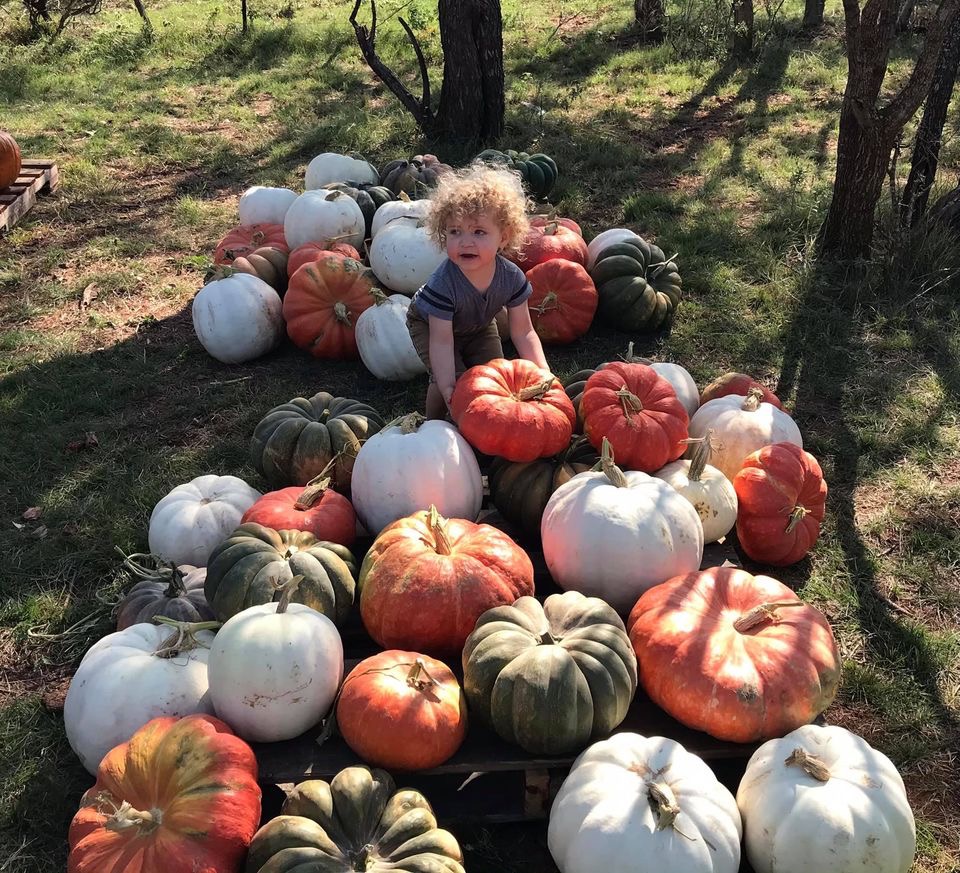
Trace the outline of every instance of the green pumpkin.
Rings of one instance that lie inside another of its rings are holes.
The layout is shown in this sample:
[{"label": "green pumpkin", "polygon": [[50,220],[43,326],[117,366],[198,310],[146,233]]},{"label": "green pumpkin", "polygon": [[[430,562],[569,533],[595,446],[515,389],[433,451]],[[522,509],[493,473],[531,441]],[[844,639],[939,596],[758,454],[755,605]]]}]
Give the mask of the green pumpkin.
[{"label": "green pumpkin", "polygon": [[334,462],[329,472],[332,487],[344,495],[349,493],[354,461],[362,443],[385,425],[378,412],[368,405],[352,399],[335,397],[326,392],[320,392],[309,399],[298,397],[269,411],[256,427],[251,440],[250,457],[252,464],[273,489],[295,485],[305,485]]},{"label": "green pumpkin", "polygon": [[378,873],[464,873],[462,852],[456,839],[450,832],[439,828],[430,804],[422,794],[409,788],[397,791],[390,775],[382,770],[356,766],[341,770],[331,781],[309,780],[296,786],[283,804],[280,815],[263,825],[254,836],[248,851],[245,873],[351,873],[357,871]]},{"label": "green pumpkin", "polygon": [[599,299],[597,314],[607,324],[625,331],[654,332],[670,326],[681,297],[681,280],[676,263],[667,259],[662,249],[639,238],[630,238],[605,248],[598,255],[590,274],[597,288]]},{"label": "green pumpkin", "polygon": [[476,159],[490,164],[501,164],[517,170],[523,179],[532,195],[536,197],[545,197],[552,189],[558,177],[558,169],[554,160],[547,155],[540,153],[531,154],[510,149],[504,150],[487,149],[477,155]]},{"label": "green pumpkin", "polygon": [[577,752],[594,739],[608,735],[625,718],[637,687],[637,661],[620,616],[604,601],[571,591],[549,596],[542,606],[534,597],[522,597],[510,606],[500,606],[484,612],[465,644],[462,657],[465,690],[471,713],[496,731],[504,739],[534,754],[561,754]]},{"label": "green pumpkin", "polygon": [[392,191],[385,187],[368,183],[361,183],[353,181],[346,182],[331,182],[322,187],[326,189],[339,191],[348,195],[358,204],[364,217],[365,223],[365,238],[369,238],[371,234],[371,227],[373,216],[377,209],[385,203],[396,199]]},{"label": "green pumpkin", "polygon": [[533,537],[539,537],[541,519],[546,505],[553,492],[577,473],[588,471],[599,461],[599,456],[584,436],[574,436],[567,450],[556,456],[523,463],[511,462],[501,458],[494,459],[489,472],[489,485],[491,499],[504,518],[522,528],[525,533]]}]

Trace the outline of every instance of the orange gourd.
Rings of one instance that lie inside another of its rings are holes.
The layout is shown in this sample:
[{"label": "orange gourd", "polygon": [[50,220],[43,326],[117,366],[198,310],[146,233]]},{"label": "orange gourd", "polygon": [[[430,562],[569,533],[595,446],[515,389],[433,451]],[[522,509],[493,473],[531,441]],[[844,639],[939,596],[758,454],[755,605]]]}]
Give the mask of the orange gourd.
[{"label": "orange gourd", "polygon": [[539,337],[546,343],[561,344],[569,343],[584,335],[589,329],[598,305],[598,295],[593,282],[585,268],[579,263],[562,259],[553,259],[540,263],[525,274],[533,289],[528,304],[532,323]]},{"label": "orange gourd", "polygon": [[239,225],[230,230],[217,244],[214,255],[214,263],[220,265],[230,265],[236,258],[248,256],[262,247],[274,248],[284,253],[289,253],[289,248],[286,242],[283,225],[265,223],[253,225]]},{"label": "orange gourd", "polygon": [[10,134],[0,131],[0,189],[4,189],[14,183],[18,177],[22,166],[21,153],[18,144]]}]

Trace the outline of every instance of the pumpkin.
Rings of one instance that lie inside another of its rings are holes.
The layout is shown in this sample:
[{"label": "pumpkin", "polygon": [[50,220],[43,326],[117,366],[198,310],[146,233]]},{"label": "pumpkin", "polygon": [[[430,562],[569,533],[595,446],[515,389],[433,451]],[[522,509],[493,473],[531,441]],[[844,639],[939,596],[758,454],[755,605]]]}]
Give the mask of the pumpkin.
[{"label": "pumpkin", "polygon": [[382,284],[394,292],[412,295],[420,288],[447,257],[446,253],[428,233],[423,220],[411,215],[402,215],[381,227],[369,246],[369,262],[375,274]]},{"label": "pumpkin", "polygon": [[377,209],[371,225],[371,237],[375,238],[381,228],[402,217],[413,217],[422,222],[427,218],[432,202],[428,199],[413,200],[406,193],[401,192],[397,199],[384,204]]},{"label": "pumpkin", "polygon": [[543,605],[533,597],[522,597],[512,604],[493,608],[481,615],[462,652],[464,686],[472,713],[505,740],[535,754],[561,754],[580,750],[591,738],[610,734],[625,718],[637,686],[636,660],[620,617],[605,602],[573,591],[549,596]]},{"label": "pumpkin", "polygon": [[363,767],[349,767],[339,772],[331,781],[309,780],[294,787],[281,807],[281,815],[266,823],[254,836],[247,859],[246,873],[278,873],[297,869],[348,873],[357,870],[373,873],[464,873],[462,852],[453,834],[439,828],[430,805],[423,795],[411,789],[397,791],[390,775],[382,770]]},{"label": "pumpkin", "polygon": [[186,564],[205,567],[212,551],[239,523],[242,516],[262,495],[238,477],[208,474],[198,477],[173,489],[156,504],[151,514],[148,533],[150,552],[176,564]]},{"label": "pumpkin", "polygon": [[889,758],[856,735],[839,726],[804,725],[781,738],[769,740],[752,754],[737,792],[737,802],[743,819],[745,852],[753,869],[760,873],[803,873],[815,870],[819,873],[845,873],[856,869],[876,873],[907,873],[912,869],[916,848],[916,825],[900,774]]},{"label": "pumpkin", "polygon": [[128,741],[144,724],[159,716],[183,716],[198,712],[213,713],[208,693],[207,669],[208,651],[217,622],[199,623],[172,622],[176,627],[139,623],[103,637],[87,651],[70,683],[64,705],[64,726],[69,743],[86,769],[94,775],[104,756],[117,745]]},{"label": "pumpkin", "polygon": [[326,189],[343,192],[352,198],[360,208],[363,214],[365,223],[364,239],[370,237],[373,217],[379,207],[395,199],[394,194],[390,189],[379,185],[359,182],[332,182],[322,186]]},{"label": "pumpkin", "polygon": [[481,509],[483,490],[481,473],[473,450],[456,429],[444,421],[425,421],[421,415],[413,413],[387,426],[363,445],[355,463],[353,479],[353,503],[364,527],[374,535],[393,522],[432,504],[443,514],[455,518],[476,519]]},{"label": "pumpkin", "polygon": [[680,365],[668,362],[651,362],[650,366],[662,377],[666,379],[673,387],[681,403],[687,412],[688,416],[692,416],[700,406],[699,393],[695,381],[688,371]]},{"label": "pumpkin", "polygon": [[699,441],[692,459],[674,461],[653,474],[658,478],[667,482],[695,508],[703,526],[705,543],[713,543],[725,537],[737,522],[738,510],[737,494],[730,480],[720,471],[708,464],[712,448],[712,431],[707,437]]},{"label": "pumpkin", "polygon": [[305,191],[318,189],[331,182],[346,182],[352,180],[362,183],[375,185],[379,184],[379,173],[373,165],[361,158],[335,153],[323,153],[313,158],[308,165],[305,174]]},{"label": "pumpkin", "polygon": [[531,154],[510,149],[502,151],[487,149],[478,154],[475,159],[494,165],[506,166],[517,171],[521,176],[532,196],[543,198],[552,190],[558,176],[558,169],[554,159],[542,153]]},{"label": "pumpkin", "polygon": [[533,569],[529,557],[506,534],[493,527],[461,519],[444,519],[432,505],[428,511],[420,511],[393,523],[380,532],[363,561],[360,578],[362,622],[370,635],[381,647],[415,650],[437,655],[459,654],[478,618],[489,608],[512,603],[521,596],[534,594]]},{"label": "pumpkin", "polygon": [[747,396],[729,395],[708,402],[700,407],[690,421],[689,432],[691,438],[703,438],[712,428],[717,441],[711,463],[732,481],[742,467],[746,457],[765,446],[783,442],[793,443],[802,448],[803,442],[799,429],[791,417],[773,405],[763,402],[760,389],[751,389]]},{"label": "pumpkin", "polygon": [[360,206],[347,193],[320,188],[316,190],[307,190],[289,207],[284,220],[284,232],[290,248],[296,248],[310,242],[325,242],[331,240],[346,242],[356,248],[362,246],[365,235],[365,220]]},{"label": "pumpkin", "polygon": [[547,214],[540,214],[529,217],[529,222],[532,227],[545,227],[554,223],[558,224],[571,230],[581,237],[583,236],[582,229],[578,223],[570,218],[558,217],[551,213]]},{"label": "pumpkin", "polygon": [[220,265],[229,265],[238,257],[245,256],[263,247],[269,247],[285,252],[290,252],[281,223],[263,223],[251,225],[240,225],[230,230],[217,244],[214,255],[214,263]]},{"label": "pumpkin", "polygon": [[440,176],[453,171],[451,166],[441,162],[434,154],[414,155],[410,160],[394,160],[384,166],[380,173],[380,184],[396,195],[404,193],[410,197],[425,197],[431,188],[435,188]]},{"label": "pumpkin", "polygon": [[361,759],[373,765],[396,770],[419,770],[439,766],[456,752],[466,736],[467,724],[466,700],[457,678],[446,664],[426,655],[397,650],[379,653],[360,662],[344,680],[336,708],[337,727],[344,740]]},{"label": "pumpkin", "polygon": [[238,271],[227,277],[209,282],[198,293],[192,303],[192,321],[196,336],[207,353],[223,363],[241,363],[262,356],[278,345],[283,335],[282,303],[277,291],[257,276]]},{"label": "pumpkin", "polygon": [[577,758],[551,806],[547,838],[550,853],[562,873],[659,873],[670,870],[684,873],[737,873],[740,865],[741,818],[733,795],[722,785],[704,761],[673,740],[621,732],[591,746]]},{"label": "pumpkin", "polygon": [[641,682],[652,700],[681,723],[724,740],[746,743],[780,736],[816,718],[833,701],[840,679],[840,658],[834,636],[825,617],[775,578],[752,575],[739,568],[716,567],[675,577],[643,594],[629,616],[628,629],[638,658]]},{"label": "pumpkin", "polygon": [[702,405],[713,399],[733,394],[746,396],[752,388],[762,391],[762,401],[770,404],[780,409],[784,409],[781,400],[771,391],[748,375],[734,372],[729,372],[720,376],[705,387],[700,397],[700,404]]},{"label": "pumpkin", "polygon": [[501,358],[469,368],[457,381],[450,405],[451,416],[468,442],[481,452],[521,463],[557,454],[568,446],[575,421],[573,406],[559,382],[551,373],[524,359],[509,360]]},{"label": "pumpkin", "polygon": [[275,290],[281,297],[286,290],[288,281],[288,256],[285,251],[270,247],[261,247],[246,255],[235,258],[227,269],[244,273],[258,277]]},{"label": "pumpkin", "polygon": [[241,195],[238,206],[240,225],[269,224],[282,225],[287,211],[299,195],[294,191],[283,187],[251,186]]},{"label": "pumpkin", "polygon": [[488,476],[490,496],[492,502],[507,521],[519,525],[525,534],[539,538],[541,519],[545,508],[552,494],[575,475],[592,469],[599,460],[599,456],[583,436],[575,435],[566,449],[554,457],[538,459],[528,462],[511,462],[497,457],[491,464]]},{"label": "pumpkin", "polygon": [[206,569],[184,564],[179,566],[147,553],[125,556],[124,567],[138,580],[117,606],[117,630],[123,630],[137,623],[150,622],[158,616],[185,622],[198,622],[211,620],[215,617],[206,600],[204,589]]},{"label": "pumpkin", "polygon": [[511,259],[526,271],[546,261],[554,259],[561,259],[574,262],[582,266],[587,262],[587,245],[580,234],[554,221],[543,226],[531,225],[517,255]]},{"label": "pumpkin", "polygon": [[375,305],[365,310],[357,320],[355,332],[359,354],[365,366],[377,378],[389,381],[404,381],[426,372],[426,367],[418,355],[409,334],[406,321],[410,298],[400,294],[387,295],[375,287],[372,292]]},{"label": "pumpkin", "polygon": [[601,459],[602,471],[580,473],[558,488],[547,503],[541,522],[541,535],[544,557],[552,578],[562,588],[601,598],[625,615],[645,590],[681,573],[691,572],[699,567],[703,550],[703,529],[694,507],[666,483],[641,472],[623,472],[615,465],[609,442],[605,442]]},{"label": "pumpkin", "polygon": [[[326,471],[330,473],[332,487],[342,494],[349,494],[354,461],[364,441],[382,428],[384,423],[379,413],[369,405],[349,398],[335,397],[322,391],[309,398],[297,397],[270,410],[257,425],[251,438],[250,459],[254,467],[273,488],[291,485],[304,485]],[[332,460],[334,465],[327,471]]]},{"label": "pumpkin", "polygon": [[604,439],[608,439],[619,462],[628,468],[652,473],[681,456],[686,448],[688,417],[671,384],[647,365],[614,362],[590,376],[585,386],[580,406],[586,435],[595,448],[600,448]]},{"label": "pumpkin", "polygon": [[606,248],[621,242],[642,239],[634,231],[624,228],[613,228],[601,232],[589,242],[587,266],[588,270],[592,270],[599,253]]},{"label": "pumpkin", "polygon": [[587,333],[597,307],[598,296],[592,280],[581,264],[555,258],[539,264],[528,271],[526,276],[533,289],[528,304],[532,323],[539,337],[546,343],[564,344],[572,342]]},{"label": "pumpkin", "polygon": [[289,287],[283,302],[283,316],[286,322],[288,336],[296,345],[316,358],[354,359],[359,356],[354,328],[359,315],[373,304],[373,273],[359,262],[330,251],[302,267],[290,278]]},{"label": "pumpkin", "polygon": [[14,184],[19,176],[22,165],[20,149],[15,139],[8,133],[0,130],[0,190]]},{"label": "pumpkin", "polygon": [[328,541],[349,547],[356,539],[356,516],[350,501],[330,487],[330,478],[320,476],[305,487],[294,486],[266,493],[246,511],[241,520],[242,525],[251,522],[276,530],[299,531],[310,533],[318,540]]},{"label": "pumpkin", "polygon": [[275,530],[253,522],[239,525],[210,555],[205,586],[207,600],[221,622],[245,609],[278,600],[282,594],[279,587],[295,576],[303,577],[293,596],[296,601],[328,616],[339,625],[346,618],[354,601],[356,565],[350,550],[334,542],[317,540],[311,533],[294,530]]},{"label": "pumpkin", "polygon": [[257,764],[252,750],[221,721],[209,715],[193,715],[184,718],[158,717],[142,727],[126,742],[111,750],[100,765],[96,782],[83,796],[69,829],[68,873],[190,871],[194,873],[237,873],[258,825],[261,812],[261,791],[257,783]]},{"label": "pumpkin", "polygon": [[326,252],[333,252],[358,261],[362,261],[362,257],[354,247],[342,242],[323,241],[325,242],[310,242],[298,247],[291,252],[288,259],[287,268],[288,277],[292,276],[301,266],[315,261],[324,256]]},{"label": "pumpkin", "polygon": [[218,715],[230,724],[240,736],[252,741],[273,742],[293,738],[319,722],[331,707],[343,677],[343,650],[340,635],[330,618],[307,605],[290,600],[306,579],[295,577],[283,585],[279,603],[269,602],[247,608],[231,617],[218,632],[210,650],[208,666],[211,699]]},{"label": "pumpkin", "polygon": [[825,511],[827,488],[820,466],[813,456],[792,443],[781,443],[765,447],[747,457],[733,481],[740,507],[737,518],[738,539],[744,551],[754,561],[785,567],[804,558],[817,541]]}]

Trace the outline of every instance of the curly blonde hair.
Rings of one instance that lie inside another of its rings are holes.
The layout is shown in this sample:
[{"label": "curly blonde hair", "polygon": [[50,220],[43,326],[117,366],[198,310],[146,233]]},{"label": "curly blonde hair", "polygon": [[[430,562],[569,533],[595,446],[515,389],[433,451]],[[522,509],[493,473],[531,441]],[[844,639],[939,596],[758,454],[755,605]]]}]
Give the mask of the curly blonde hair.
[{"label": "curly blonde hair", "polygon": [[446,228],[450,223],[479,214],[486,214],[499,226],[506,237],[503,251],[509,253],[518,252],[530,227],[526,212],[527,200],[519,173],[506,168],[495,168],[480,162],[476,162],[463,169],[441,175],[436,190],[430,195],[431,205],[426,222],[429,235],[443,248],[446,244]]}]

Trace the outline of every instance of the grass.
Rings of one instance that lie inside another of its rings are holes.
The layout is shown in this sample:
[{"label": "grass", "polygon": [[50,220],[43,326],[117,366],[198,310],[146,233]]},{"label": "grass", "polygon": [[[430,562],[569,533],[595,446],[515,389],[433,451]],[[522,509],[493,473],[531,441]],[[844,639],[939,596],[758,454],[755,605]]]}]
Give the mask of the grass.
[{"label": "grass", "polygon": [[[256,3],[253,33],[239,34],[236,8],[208,0],[185,5],[160,1],[150,7],[156,34],[148,44],[131,9],[109,4],[100,17],[76,24],[56,45],[26,42],[13,24],[0,41],[0,108],[27,155],[49,155],[59,162],[64,184],[0,245],[0,619],[0,859],[0,867],[31,873],[64,866],[66,825],[89,781],[67,748],[55,699],[85,648],[110,629],[109,602],[122,585],[114,549],[144,550],[150,509],[174,485],[204,472],[233,473],[260,485],[245,456],[249,435],[266,408],[321,389],[367,399],[389,416],[421,406],[424,383],[384,386],[355,364],[315,362],[288,348],[238,368],[207,358],[193,337],[188,310],[215,242],[235,220],[237,196],[251,183],[301,186],[305,163],[320,150],[359,151],[377,163],[424,148],[412,123],[362,64],[346,19],[352,3],[294,3],[291,21],[277,2]],[[625,223],[679,255],[687,298],[671,335],[651,341],[603,330],[548,357],[559,375],[611,358],[637,339],[638,351],[684,363],[701,385],[730,368],[753,373],[787,399],[831,487],[825,531],[813,556],[781,576],[828,613],[844,656],[844,688],[827,718],[860,732],[899,764],[917,814],[920,851],[916,869],[940,873],[960,866],[960,804],[954,776],[960,708],[960,368],[957,244],[932,234],[905,242],[885,229],[869,269],[845,274],[816,264],[811,245],[829,196],[845,67],[837,7],[821,35],[800,37],[796,2],[763,31],[764,48],[742,66],[702,48],[713,24],[701,6],[677,3],[667,44],[644,48],[631,39],[628,3],[523,4],[506,0],[507,144],[533,146],[557,156],[562,175],[552,201],[592,233]],[[464,829],[471,870],[550,870],[541,827]],[[378,49],[410,83],[416,67],[394,19],[401,3],[382,2]],[[434,3],[418,0],[404,7],[435,70],[440,60]],[[941,154],[945,183],[960,169],[960,139],[949,125]],[[890,79],[903,79],[915,46],[908,38],[895,51]],[[27,507],[40,507],[40,519],[21,520]],[[76,448],[92,432],[97,446]]]}]

